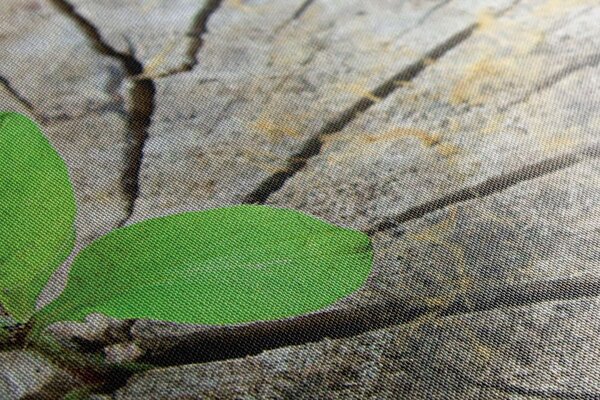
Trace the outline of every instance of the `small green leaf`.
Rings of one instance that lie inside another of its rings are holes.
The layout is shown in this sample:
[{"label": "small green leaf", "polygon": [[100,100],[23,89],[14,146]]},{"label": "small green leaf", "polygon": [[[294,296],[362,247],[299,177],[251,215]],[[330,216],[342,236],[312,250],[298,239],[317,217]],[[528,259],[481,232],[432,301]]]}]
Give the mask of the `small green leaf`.
[{"label": "small green leaf", "polygon": [[60,297],[40,312],[36,319],[42,327],[59,320],[80,320],[91,312],[100,312],[116,318],[143,318],[188,323],[219,325],[284,318],[317,310],[333,303],[359,288],[369,275],[372,264],[372,249],[369,237],[358,231],[337,227],[297,211],[263,206],[244,205],[152,219],[114,231],[94,242],[77,256],[72,266],[67,287]]},{"label": "small green leaf", "polygon": [[51,275],[72,250],[74,237],[74,222],[76,211],[75,201],[66,166],[61,158],[35,124],[26,117],[15,113],[0,113],[0,302],[13,317],[21,322],[25,322],[33,313],[37,297]]}]

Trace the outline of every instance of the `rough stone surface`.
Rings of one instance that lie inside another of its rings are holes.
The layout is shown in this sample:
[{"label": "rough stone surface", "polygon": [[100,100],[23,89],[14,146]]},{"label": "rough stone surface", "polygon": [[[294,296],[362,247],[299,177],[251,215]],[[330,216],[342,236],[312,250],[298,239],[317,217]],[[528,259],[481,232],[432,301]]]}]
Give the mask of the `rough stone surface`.
[{"label": "rough stone surface", "polygon": [[323,138],[323,150],[269,199],[269,203],[299,207],[335,222],[367,230],[379,219],[401,213],[413,207],[475,185],[484,181],[597,142],[600,125],[595,111],[599,105],[598,89],[599,39],[583,32],[586,26],[591,28],[600,14],[600,10],[573,6],[547,10],[543,19],[537,17],[547,7],[545,2],[530,1],[514,8],[498,19],[485,15],[473,35],[403,87],[375,105],[340,132]]},{"label": "rough stone surface", "polygon": [[194,45],[196,33],[195,22],[214,1],[208,0],[152,0],[148,1],[138,0],[123,2],[112,0],[75,0],[70,3],[75,7],[75,11],[94,24],[97,28],[100,34],[112,48],[121,53],[133,53],[145,67],[144,75],[158,75],[179,69],[193,61],[188,55],[189,48]]},{"label": "rough stone surface", "polygon": [[[600,399],[598,338],[599,248],[600,156],[600,46],[598,2],[591,0],[434,0],[380,1],[270,0],[177,1],[6,0],[0,12],[0,107],[33,115],[69,164],[79,201],[78,248],[112,228],[149,217],[251,201],[299,209],[338,224],[370,232],[376,251],[375,271],[363,290],[322,312],[265,327],[259,323],[241,327],[205,327],[146,321],[118,325],[96,315],[83,324],[60,324],[54,327],[65,346],[78,349],[82,343],[102,345],[108,362],[153,361],[192,363],[136,374],[111,398],[122,399],[264,398],[567,399]],[[65,279],[66,265],[49,287],[47,299],[58,293]],[[24,370],[12,361],[0,376],[16,376]],[[217,356],[202,359],[207,342]]]},{"label": "rough stone surface", "polygon": [[[157,80],[156,107],[145,148],[140,180],[140,190],[131,222],[153,216],[226,205],[240,202],[271,174],[285,170],[287,161],[321,130],[364,97],[373,98],[369,92],[406,69],[472,26],[481,11],[497,12],[509,6],[507,1],[450,3],[434,1],[415,3],[386,1],[385,6],[369,2],[353,1],[336,3],[315,2],[297,19],[292,18],[301,1],[287,2],[272,1],[240,8],[227,1],[211,18],[210,32],[198,55],[199,64],[193,71]],[[397,21],[393,24],[382,26],[382,19]],[[418,50],[407,49],[408,43],[417,46]],[[240,34],[240,27],[252,34]]]},{"label": "rough stone surface", "polygon": [[30,351],[12,351],[8,352],[0,352],[0,398],[7,400],[29,399],[52,400],[62,399],[65,394],[78,384],[77,380],[66,372],[59,369],[38,354]]},{"label": "rough stone surface", "polygon": [[126,163],[124,149],[127,143],[126,119],[123,115],[122,94],[119,89],[124,74],[118,61],[97,53],[90,41],[69,18],[63,15],[45,1],[31,1],[7,0],[0,11],[0,58],[5,61],[0,65],[0,76],[28,106],[16,101],[0,82],[0,104],[4,109],[25,112],[34,117],[41,123],[45,133],[67,162],[75,186],[79,210],[78,237],[80,246],[113,228],[125,217],[125,200],[121,187],[121,179]]},{"label": "rough stone surface", "polygon": [[200,365],[193,365],[154,370],[132,378],[126,387],[117,392],[117,400],[144,398],[154,399],[199,398],[328,398],[393,399],[400,398],[429,399],[586,398],[600,397],[600,381],[597,372],[600,367],[600,354],[595,343],[600,330],[596,316],[600,310],[600,303],[595,298],[571,301],[559,301],[512,309],[504,309],[440,319],[426,318],[409,325],[371,332],[348,339],[323,341],[319,343],[270,351],[255,357]]},{"label": "rough stone surface", "polygon": [[118,343],[113,345],[105,347],[104,352],[107,363],[112,364],[121,364],[129,362],[134,362],[138,360],[144,353],[142,349],[138,345],[134,343]]},{"label": "rough stone surface", "polygon": [[[475,199],[431,213],[422,218],[404,223],[389,231],[380,232],[373,236],[376,258],[374,270],[366,286],[350,297],[326,309],[341,311],[350,316],[367,306],[376,309],[377,304],[385,305],[392,299],[448,309],[461,296],[480,293],[500,287],[522,284],[534,291],[537,285],[544,282],[590,275],[598,277],[600,268],[595,249],[600,245],[600,223],[589,216],[595,214],[600,203],[600,169],[597,160],[589,160],[531,181],[526,181],[487,197]],[[140,320],[134,323],[131,334],[140,346],[157,357],[162,352],[169,352],[175,346],[193,347],[205,337],[214,335],[219,327],[188,326]],[[398,311],[393,308],[385,311],[395,316]],[[221,331],[227,336],[228,328]]]},{"label": "rough stone surface", "polygon": [[101,314],[91,314],[86,317],[85,321],[81,323],[73,322],[59,322],[50,326],[48,330],[59,342],[66,347],[77,349],[86,347],[107,345],[125,342],[128,338],[129,334],[130,322],[107,317]]}]

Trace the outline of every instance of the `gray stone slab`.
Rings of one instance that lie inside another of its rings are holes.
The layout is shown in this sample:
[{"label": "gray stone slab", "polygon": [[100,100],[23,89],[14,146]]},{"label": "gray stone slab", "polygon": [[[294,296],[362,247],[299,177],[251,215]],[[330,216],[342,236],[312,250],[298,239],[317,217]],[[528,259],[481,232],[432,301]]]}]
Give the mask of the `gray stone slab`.
[{"label": "gray stone slab", "polygon": [[[528,21],[540,12],[538,7],[516,8],[474,36],[417,77],[412,86],[376,105],[341,132],[326,140],[324,150],[268,200],[269,204],[297,208],[339,224],[365,230],[369,230],[396,216],[412,219],[408,213],[416,207],[460,193],[453,201],[477,197],[477,191],[493,193],[521,180],[570,165],[584,158],[577,155],[580,150],[597,146],[600,129],[595,115],[600,103],[597,87],[598,66],[587,66],[600,60],[582,41],[580,58],[566,57],[557,47],[555,53],[545,50],[549,71],[553,68],[548,60],[583,65],[566,73],[542,91],[535,88],[556,75],[556,71],[520,81],[521,87],[489,99],[485,104],[467,106],[442,96],[439,91],[457,74],[454,70],[466,64],[480,44],[498,37],[493,24],[511,27],[521,19]],[[491,197],[428,215],[422,222],[404,224],[374,236],[378,264],[372,280],[384,299],[385,287],[427,296],[461,285],[495,282],[512,283],[538,279],[551,279],[598,269],[588,247],[580,248],[581,240],[597,241],[583,227],[595,190],[596,161],[591,161],[569,171],[523,183]],[[502,43],[519,44],[520,29],[502,30],[501,40],[494,46],[500,54],[511,54],[501,47]],[[560,12],[553,22],[550,17],[539,23],[567,30],[569,17]],[[588,15],[575,8],[573,26],[592,22]],[[554,30],[550,28],[545,37],[548,42],[554,41]],[[505,108],[512,95],[519,102]],[[595,160],[597,150],[585,154]],[[524,101],[522,92],[533,91]],[[409,99],[420,96],[416,104]]]},{"label": "gray stone slab", "polygon": [[[357,102],[365,98],[377,100],[371,92],[401,72],[409,70],[429,55],[437,55],[468,34],[482,11],[499,12],[509,6],[509,2],[389,2],[384,5],[361,1],[341,2],[313,2],[303,15],[293,20],[294,8],[288,3],[273,1],[234,7],[228,1],[211,16],[209,33],[198,55],[199,63],[193,71],[157,80],[156,107],[145,148],[140,180],[140,191],[131,222],[154,216],[239,203],[270,175],[287,169],[287,159],[295,154],[315,135]],[[407,46],[414,46],[419,51],[408,51]]]},{"label": "gray stone slab", "polygon": [[188,50],[195,40],[193,33],[195,20],[207,6],[216,1],[208,0],[138,0],[125,2],[112,0],[75,0],[69,2],[76,12],[94,25],[105,42],[119,53],[134,55],[145,67],[144,74],[149,76],[162,74],[178,69],[192,61],[188,55]]},{"label": "gray stone slab", "polygon": [[596,142],[600,132],[599,120],[596,115],[600,99],[597,95],[599,54],[598,40],[592,32],[600,10],[564,6],[540,19],[539,14],[546,9],[543,2],[525,2],[500,18],[482,17],[480,28],[471,37],[423,72],[407,85],[372,107],[340,132],[323,138],[323,150],[269,199],[271,203],[301,208],[336,222],[362,229],[369,229],[375,220],[401,213],[411,208],[489,179]]},{"label": "gray stone slab", "polygon": [[498,309],[485,312],[440,319],[426,318],[409,325],[370,332],[354,337],[268,351],[258,356],[213,363],[158,369],[135,376],[115,396],[120,400],[139,398],[242,398],[247,399],[270,398],[393,399],[400,398],[423,399],[473,399],[596,398],[600,396],[600,383],[597,372],[600,367],[600,355],[595,344],[600,328],[598,321],[599,303],[597,299],[583,299],[572,301],[558,301],[511,309]]},{"label": "gray stone slab", "polygon": [[[594,144],[599,131],[598,122],[593,116],[599,104],[594,87],[598,85],[595,54],[588,49],[557,69],[523,82],[513,93],[490,98],[487,104],[466,106],[462,100],[440,99],[428,93],[427,85],[446,84],[446,69],[468,64],[472,52],[484,44],[504,57],[515,57],[501,44],[512,45],[525,28],[520,25],[542,12],[549,13],[541,25],[546,26],[548,42],[556,41],[555,31],[591,23],[584,8],[547,9],[535,2],[534,6],[518,7],[499,20],[482,18],[480,30],[469,40],[428,69],[411,86],[383,101],[326,143],[325,149],[271,198],[270,204],[297,208],[335,223],[367,230],[379,224],[383,217],[392,217],[417,206],[466,188],[481,189],[478,185],[494,177],[506,174],[510,188],[479,200],[476,192],[468,202],[434,212],[421,219],[403,223],[374,235],[376,261],[373,274],[367,286],[358,293],[327,310],[351,314],[393,301],[447,307],[464,294],[505,286],[556,280],[590,273],[596,275],[599,268],[592,250],[598,243],[594,222],[586,218],[597,203],[598,169],[594,160],[530,181],[519,183],[519,174],[510,177],[511,171],[565,154],[574,163],[585,158],[574,157],[578,150]],[[132,332],[141,346],[152,352],[168,351],[181,343],[174,338],[215,337],[214,329],[137,321]],[[408,101],[416,92],[424,96],[422,112]],[[560,157],[546,164],[532,168],[546,168],[548,173],[563,162]],[[549,59],[564,57],[558,47],[546,54]],[[490,192],[504,181],[490,180],[484,190]],[[405,116],[406,127],[397,128],[399,116]],[[538,94],[538,88],[544,81],[546,87]],[[363,132],[364,126],[373,127],[369,133]]]}]

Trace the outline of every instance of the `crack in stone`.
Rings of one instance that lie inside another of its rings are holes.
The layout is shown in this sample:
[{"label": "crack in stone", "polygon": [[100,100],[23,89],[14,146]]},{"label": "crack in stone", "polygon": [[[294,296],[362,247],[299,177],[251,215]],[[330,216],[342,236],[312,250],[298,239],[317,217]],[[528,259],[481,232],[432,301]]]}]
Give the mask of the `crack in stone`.
[{"label": "crack in stone", "polygon": [[104,39],[97,28],[77,11],[74,6],[66,0],[48,0],[58,11],[73,21],[87,37],[94,49],[101,54],[117,60],[121,63],[127,77],[131,79],[132,83],[130,94],[131,105],[128,111],[127,126],[128,134],[125,160],[127,167],[122,176],[122,191],[127,200],[127,208],[124,217],[117,226],[122,226],[130,217],[133,211],[135,203],[139,193],[139,178],[143,156],[143,149],[148,135],[147,131],[150,126],[154,108],[155,85],[153,80],[148,78],[135,79],[143,72],[143,65],[135,56],[132,50],[128,53],[120,52],[109,45]]},{"label": "crack in stone", "polygon": [[278,348],[317,342],[327,339],[344,339],[377,330],[407,324],[427,314],[442,317],[461,315],[485,311],[526,306],[547,302],[565,300],[574,300],[587,297],[596,297],[600,295],[600,278],[593,276],[580,276],[576,277],[506,286],[483,286],[470,292],[458,295],[450,299],[447,304],[434,306],[423,304],[422,299],[407,298],[395,299],[384,299],[374,304],[355,309],[333,309],[279,321],[258,322],[246,326],[209,328],[205,331],[178,338],[180,342],[172,348],[159,354],[147,354],[141,361],[160,366],[172,366],[242,358]]},{"label": "crack in stone", "polygon": [[294,20],[300,19],[307,10],[314,2],[314,0],[305,0],[300,6],[294,13],[291,18],[292,22]]},{"label": "crack in stone", "polygon": [[276,28],[274,29],[273,34],[275,36],[277,35],[290,24],[294,21],[300,19],[311,5],[314,3],[314,0],[305,0],[295,11],[289,18],[282,23]]},{"label": "crack in stone", "polygon": [[180,66],[159,74],[154,75],[154,78],[164,78],[193,70],[199,64],[198,55],[204,43],[204,36],[208,31],[208,24],[211,16],[221,7],[223,0],[207,0],[207,2],[198,12],[194,18],[192,23],[186,36],[191,38],[186,54],[188,61]]},{"label": "crack in stone", "polygon": [[505,190],[518,184],[562,170],[577,164],[587,159],[600,157],[600,142],[574,152],[563,154],[531,164],[505,174],[492,177],[476,185],[459,190],[442,197],[411,208],[392,218],[387,218],[371,229],[367,230],[367,234],[371,235],[392,229],[403,223],[420,218],[426,215],[443,209],[447,207],[478,198],[489,196]]},{"label": "crack in stone", "polygon": [[499,108],[499,112],[504,112],[513,107],[528,102],[531,97],[554,86],[575,73],[585,68],[593,68],[600,65],[600,53],[596,53],[588,56],[579,62],[564,68],[541,82],[523,96]]},{"label": "crack in stone", "polygon": [[[438,60],[448,52],[461,44],[469,38],[480,25],[476,22],[455,34],[427,53],[420,59],[407,67],[383,83],[366,96],[361,97],[354,105],[344,111],[335,119],[326,124],[324,128],[312,138],[308,139],[300,151],[288,158],[286,168],[273,174],[267,178],[252,192],[245,197],[242,202],[252,204],[264,204],[270,196],[282,188],[288,180],[304,169],[309,159],[319,155],[326,138],[331,135],[339,132],[375,104],[374,98],[385,99],[398,88],[397,81],[410,81],[415,78],[434,61]],[[496,14],[497,18],[507,14],[519,4],[521,0],[515,0],[511,5]],[[444,5],[443,1],[438,8]]]},{"label": "crack in stone", "polygon": [[454,35],[427,53],[420,59],[407,67],[383,83],[366,96],[362,97],[349,108],[344,111],[335,119],[326,124],[322,130],[306,142],[301,150],[288,159],[286,168],[282,171],[277,172],[266,179],[252,192],[247,195],[243,202],[253,204],[264,204],[271,195],[281,189],[287,180],[291,178],[303,169],[311,158],[319,155],[326,138],[331,135],[339,132],[375,104],[374,98],[385,99],[398,88],[397,81],[409,81],[415,78],[433,61],[438,59],[470,37],[478,24],[473,24]]},{"label": "crack in stone", "polygon": [[198,63],[198,54],[204,43],[204,34],[208,32],[208,23],[211,17],[220,7],[223,0],[208,0],[206,4],[195,17],[188,35],[193,38],[189,48],[187,54],[190,59],[189,63],[183,67],[183,71],[188,71],[193,69]]},{"label": "crack in stone", "polygon": [[30,113],[37,119],[42,123],[47,121],[47,118],[39,113],[30,101],[21,94],[13,87],[8,79],[0,75],[0,83],[14,99],[26,109]]}]

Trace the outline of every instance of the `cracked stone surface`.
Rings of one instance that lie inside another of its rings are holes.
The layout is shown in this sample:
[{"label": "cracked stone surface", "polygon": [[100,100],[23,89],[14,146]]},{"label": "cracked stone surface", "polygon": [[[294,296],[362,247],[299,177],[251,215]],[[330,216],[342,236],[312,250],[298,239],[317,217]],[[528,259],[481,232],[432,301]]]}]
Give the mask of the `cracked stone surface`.
[{"label": "cracked stone surface", "polygon": [[[124,148],[127,142],[126,118],[123,116],[121,82],[123,75],[118,62],[95,52],[88,40],[72,22],[44,1],[6,0],[0,12],[0,57],[3,61],[0,66],[0,74],[20,96],[33,106],[33,115],[41,124],[46,134],[67,162],[76,189],[77,201],[80,208],[78,225],[79,241],[82,245],[115,227],[125,216],[125,203],[120,181],[126,164]],[[8,101],[15,102],[13,97],[2,88],[2,107]],[[18,111],[31,111],[19,104],[15,107],[7,104],[6,109]]]},{"label": "cracked stone surface", "polygon": [[133,377],[126,387],[117,392],[116,399],[121,400],[141,398],[155,399],[198,398],[302,398],[395,399],[400,398],[423,399],[528,399],[543,398],[564,399],[597,398],[600,394],[600,383],[597,372],[600,367],[600,356],[596,339],[600,331],[597,315],[600,311],[598,299],[581,299],[572,301],[558,301],[512,309],[505,309],[439,319],[424,319],[409,325],[380,330],[341,340],[325,340],[319,343],[273,350],[254,357],[205,364],[158,369]]},{"label": "cracked stone surface", "polygon": [[[595,249],[600,245],[600,222],[588,217],[597,213],[600,196],[597,188],[600,183],[600,169],[597,160],[589,160],[560,171],[529,181],[520,183],[488,197],[472,200],[433,212],[422,218],[407,222],[390,231],[380,232],[373,236],[376,258],[374,270],[366,286],[354,295],[328,308],[324,311],[343,315],[350,320],[365,308],[381,314],[371,321],[372,326],[391,324],[383,315],[388,314],[392,321],[403,321],[402,309],[388,305],[391,298],[401,305],[416,307],[421,306],[448,309],[461,298],[473,294],[475,302],[495,301],[481,295],[499,288],[520,285],[533,295],[544,282],[591,276],[598,278],[600,265]],[[137,343],[156,359],[160,359],[162,354],[176,355],[180,352],[193,352],[206,340],[219,334],[232,335],[231,328],[206,327],[189,325],[178,325],[141,320],[133,323],[132,334]],[[246,335],[258,341],[276,333],[268,325],[263,329]],[[337,333],[338,320],[334,319],[329,323],[321,321],[312,328]],[[288,328],[284,333],[290,336],[300,336],[305,332],[290,332]],[[243,337],[248,328],[238,327],[239,335]]]},{"label": "cracked stone surface", "polygon": [[[600,399],[598,336],[600,212],[600,43],[599,28],[600,8],[594,0],[415,0],[379,2],[306,0],[129,0],[4,0],[0,16],[0,108],[26,113],[37,119],[70,168],[78,199],[78,248],[119,225],[165,214],[249,202],[296,208],[340,225],[368,231],[374,242],[377,263],[367,285],[356,294],[320,312],[288,320],[231,327],[209,327],[140,320],[119,324],[96,315],[83,324],[57,324],[58,334],[68,348],[93,343],[111,362],[130,361],[155,362],[162,366],[133,376],[113,394],[101,393],[98,398],[131,399],[259,398],[426,399]],[[37,365],[31,353],[0,353],[0,379],[18,375],[22,364]],[[41,303],[60,293],[68,268],[65,264],[48,287]],[[25,390],[38,393],[47,386],[32,379]],[[0,389],[14,397],[25,396],[6,383]]]},{"label": "cracked stone surface", "polygon": [[177,69],[191,61],[187,54],[195,39],[193,35],[195,19],[200,14],[215,1],[209,0],[135,0],[126,2],[111,0],[78,0],[67,3],[74,7],[76,12],[80,14],[97,28],[100,34],[112,48],[121,53],[133,54],[145,66],[144,75],[159,75]]},{"label": "cracked stone surface", "polygon": [[[136,202],[132,221],[183,211],[221,206],[240,202],[270,175],[286,168],[286,160],[301,150],[307,141],[343,112],[374,89],[475,23],[477,12],[484,10],[499,11],[506,7],[508,2],[491,2],[484,5],[466,4],[457,6],[449,4],[432,11],[437,2],[424,2],[428,7],[417,7],[413,4],[388,2],[385,7],[358,1],[338,3],[316,2],[297,20],[288,22],[298,2],[269,2],[240,9],[227,1],[211,18],[211,29],[198,55],[199,64],[193,71],[156,80],[157,92],[153,123],[148,132],[140,178],[140,192]],[[406,21],[384,28],[378,23],[382,18]],[[411,51],[403,47],[407,43],[418,45],[419,51]],[[413,22],[430,13],[418,27]],[[240,34],[240,27],[252,33],[248,35]],[[356,45],[363,49],[357,56]],[[476,11],[466,11],[467,5]]]}]

